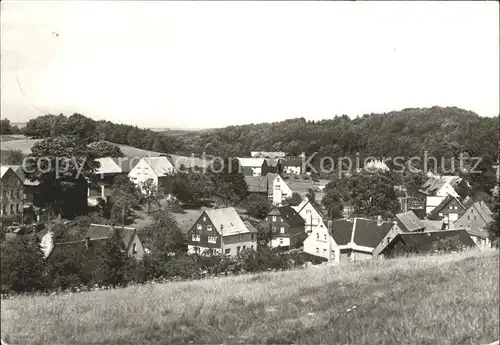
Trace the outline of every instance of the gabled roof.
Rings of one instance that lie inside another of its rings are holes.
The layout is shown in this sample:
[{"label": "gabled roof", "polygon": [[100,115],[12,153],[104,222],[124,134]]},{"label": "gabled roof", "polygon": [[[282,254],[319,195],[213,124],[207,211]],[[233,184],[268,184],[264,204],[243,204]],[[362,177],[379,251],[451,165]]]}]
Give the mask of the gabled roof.
[{"label": "gabled roof", "polygon": [[[400,240],[405,244],[409,246],[416,247],[421,250],[430,250],[435,243],[441,240],[452,238],[457,239],[458,244],[468,247],[474,247],[476,246],[474,242],[471,238],[469,234],[464,230],[446,230],[442,231],[411,232],[398,234],[390,243],[396,243]],[[456,250],[461,249],[457,247]],[[381,252],[383,252],[387,249],[385,249]]]},{"label": "gabled roof", "polygon": [[237,158],[240,166],[243,167],[262,167],[263,163],[264,165],[265,159],[263,158]]},{"label": "gabled roof", "polygon": [[208,217],[209,217],[217,231],[221,234],[221,225],[223,228],[223,235],[228,236],[247,233],[252,233],[255,228],[251,229],[247,227],[247,226],[240,217],[234,207],[229,207],[227,208],[213,209],[204,211]]},{"label": "gabled roof", "polygon": [[303,158],[301,157],[286,157],[281,160],[281,164],[285,167],[290,166],[302,167],[303,163]]},{"label": "gabled roof", "polygon": [[425,226],[421,221],[415,214],[413,211],[410,211],[402,213],[396,214],[396,216],[398,223],[399,227],[404,231],[408,231],[410,232],[417,231],[425,229]]},{"label": "gabled roof", "polygon": [[131,157],[123,156],[125,157],[120,157],[112,158],[116,165],[120,167],[121,171],[124,173],[128,173],[137,165],[141,158],[139,157]]},{"label": "gabled roof", "polygon": [[322,215],[322,213],[315,207],[313,203],[310,202],[309,198],[305,197],[302,201],[298,206],[291,206],[298,212],[296,213],[300,213],[304,208],[305,207],[309,204],[314,208],[319,215]]},{"label": "gabled roof", "polygon": [[443,199],[439,205],[434,208],[431,212],[432,215],[436,215],[440,213],[444,208],[448,206],[451,201],[455,200],[461,208],[465,210],[465,208],[464,206],[459,199],[453,196],[449,195]]},{"label": "gabled roof", "polygon": [[95,160],[100,163],[100,167],[96,169],[95,173],[98,174],[110,174],[121,173],[122,169],[112,157],[102,157]]},{"label": "gabled roof", "polygon": [[173,172],[174,168],[174,167],[168,158],[164,156],[159,156],[161,157],[147,157],[143,158],[145,162],[147,162],[151,167],[153,171],[157,176],[162,177],[167,175],[172,172]]},{"label": "gabled roof", "polygon": [[425,194],[432,195],[440,189],[446,184],[450,184],[450,186],[455,187],[462,179],[457,176],[447,176],[449,175],[441,176],[437,176],[431,175],[427,180],[420,188],[420,192]]},{"label": "gabled roof", "polygon": [[360,218],[354,218],[353,220],[347,219],[334,220],[332,224],[332,235],[335,241],[339,245],[347,245],[352,241],[355,245],[373,248],[375,248],[391,229],[394,225],[394,223],[385,221],[380,224],[375,220]]},{"label": "gabled roof", "polygon": [[441,220],[432,220],[422,219],[421,221],[423,225],[424,225],[426,230],[430,231],[431,230],[444,230],[445,228],[445,223]]},{"label": "gabled roof", "polygon": [[268,191],[268,178],[265,176],[245,176],[245,180],[247,184],[248,188],[248,192],[263,193],[269,192]]},{"label": "gabled roof", "polygon": [[96,240],[102,239],[106,239],[112,236],[114,229],[118,229],[120,231],[125,247],[128,249],[136,233],[136,229],[129,227],[118,227],[120,226],[114,227],[110,226],[101,224],[90,224],[89,228],[87,232],[87,237],[89,237],[91,241]]},{"label": "gabled roof", "polygon": [[0,174],[1,172],[0,178],[3,178],[6,173],[10,170],[12,170],[14,173],[14,169],[13,171],[12,168],[8,166],[2,165],[0,168]]},{"label": "gabled roof", "polygon": [[275,209],[278,213],[288,225],[293,226],[304,226],[305,222],[303,218],[299,215],[297,211],[296,212],[291,206],[288,205],[284,206],[278,207],[271,211],[272,213]]},{"label": "gabled roof", "polygon": [[279,158],[266,158],[265,160],[267,164],[267,166],[271,167],[275,167],[283,160]]},{"label": "gabled roof", "polygon": [[484,202],[485,201],[475,201],[469,208],[469,210],[472,206],[483,219],[485,223],[489,223],[493,220],[492,217],[492,212]]},{"label": "gabled roof", "polygon": [[357,218],[355,224],[354,232],[353,241],[356,245],[361,246],[375,248],[386,235],[392,228],[395,224],[392,222],[382,222],[379,226],[376,220],[372,220],[360,218]]},{"label": "gabled roof", "polygon": [[176,155],[172,154],[168,154],[167,156],[170,160],[175,169],[180,170],[183,165],[184,169],[189,169],[197,167],[198,168],[209,167],[209,161],[201,158],[192,156],[192,157]]}]

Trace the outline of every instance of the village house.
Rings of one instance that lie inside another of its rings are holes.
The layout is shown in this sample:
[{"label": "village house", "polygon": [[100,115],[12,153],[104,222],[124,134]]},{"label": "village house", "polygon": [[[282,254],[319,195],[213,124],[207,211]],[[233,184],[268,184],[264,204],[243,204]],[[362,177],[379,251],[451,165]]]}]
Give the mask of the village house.
[{"label": "village house", "polygon": [[283,201],[292,196],[293,192],[292,190],[281,176],[276,174],[267,174],[269,186],[268,191],[268,196],[271,201],[273,205],[282,205]]},{"label": "village house", "polygon": [[305,159],[300,157],[285,157],[281,162],[283,174],[292,174],[299,175],[303,173],[303,159],[305,162]]},{"label": "village house", "polygon": [[304,252],[308,253],[315,256],[322,257],[328,260],[332,263],[337,264],[340,262],[340,248],[331,234],[332,224],[330,220],[327,227],[322,219],[318,224],[314,226],[312,230],[304,241]]},{"label": "village house", "polygon": [[23,182],[20,178],[11,167],[6,166],[2,165],[0,168],[1,176],[1,207],[0,211],[2,216],[22,215],[23,211],[24,187]]},{"label": "village house", "polygon": [[457,176],[442,176],[429,173],[426,182],[419,188],[419,196],[426,198],[426,214],[430,214],[448,195],[459,199],[465,197],[470,188],[469,184],[462,178]]},{"label": "village house", "polygon": [[446,228],[450,228],[450,224],[454,223],[466,210],[466,205],[470,202],[470,198],[466,198],[461,202],[459,198],[449,195],[442,200],[440,204],[435,207],[431,212],[428,217],[430,219],[436,219],[443,220]]},{"label": "village house", "polygon": [[321,224],[322,222],[323,216],[319,210],[312,204],[309,198],[305,197],[301,203],[297,206],[292,206],[300,216],[304,219],[305,223],[305,230],[307,233],[311,232],[313,228]]},{"label": "village house", "polygon": [[487,228],[488,224],[493,221],[492,212],[484,202],[485,201],[477,201],[470,204],[466,211],[455,222],[451,224],[451,229],[462,229],[467,231],[471,237],[480,248],[490,247],[491,243],[488,235]]},{"label": "village house", "polygon": [[265,158],[237,158],[238,160],[240,170],[244,176],[263,176],[267,174],[267,164]]},{"label": "village house", "polygon": [[282,159],[280,158],[265,158],[265,159],[267,166],[267,173],[271,173],[282,174],[283,171],[282,166],[282,162],[281,164]]},{"label": "village house", "polygon": [[246,184],[247,182],[248,189],[248,193],[251,194],[256,194],[261,195],[267,197],[269,192],[269,180],[267,176],[244,176]]},{"label": "village house", "polygon": [[214,209],[204,211],[193,224],[187,233],[188,253],[213,254],[221,254],[235,256],[245,249],[257,249],[257,240],[258,230],[248,221],[243,221],[233,206],[226,208]]},{"label": "village house", "polygon": [[290,206],[281,206],[279,207],[275,207],[269,212],[264,221],[261,222],[261,227],[268,230],[271,235],[272,239],[270,243],[271,247],[293,248],[301,246],[305,237],[305,223],[301,216]]},{"label": "village house", "polygon": [[465,230],[447,230],[443,231],[408,232],[397,234],[385,247],[380,253],[380,258],[388,258],[396,256],[417,253],[427,253],[432,252],[438,248],[440,244],[444,244],[447,248],[449,250],[459,251],[468,248],[476,247],[476,245],[469,235]]},{"label": "village house", "polygon": [[274,152],[256,151],[252,151],[250,155],[251,155],[252,158],[272,158],[270,159],[282,158],[286,156],[286,154],[287,153],[278,151],[279,152]]},{"label": "village house", "polygon": [[45,240],[50,248],[45,248],[46,257],[49,261],[56,257],[58,252],[61,252],[67,250],[80,250],[84,252],[87,260],[86,264],[93,268],[97,267],[99,258],[98,257],[99,252],[104,246],[107,240],[112,236],[114,231],[118,231],[123,242],[124,248],[128,256],[137,260],[141,260],[145,254],[145,250],[135,228],[127,227],[115,227],[99,224],[91,224],[84,239],[75,241],[56,243],[52,244],[48,239]]},{"label": "village house", "polygon": [[395,233],[399,230],[393,230],[398,225],[394,222],[384,221],[379,216],[377,220],[372,220],[363,218],[343,219],[333,221],[332,228],[332,235],[335,242],[339,248],[338,262],[360,261],[372,259],[375,255],[374,250],[392,229]]},{"label": "village house", "polygon": [[140,160],[128,174],[129,179],[133,182],[144,192],[144,185],[147,180],[151,179],[153,183],[157,188],[162,187],[169,188],[172,181],[172,175],[175,169],[170,160],[164,156],[160,156],[156,157],[145,157],[140,159]]}]

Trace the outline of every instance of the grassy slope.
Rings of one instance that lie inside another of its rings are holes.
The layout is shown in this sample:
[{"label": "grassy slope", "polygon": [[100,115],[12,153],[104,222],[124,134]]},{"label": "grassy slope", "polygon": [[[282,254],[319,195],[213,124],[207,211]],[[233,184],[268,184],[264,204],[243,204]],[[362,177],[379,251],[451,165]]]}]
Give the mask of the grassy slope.
[{"label": "grassy slope", "polygon": [[311,268],[303,270],[223,278],[213,280],[134,287],[112,291],[103,291],[71,295],[24,297],[3,301],[1,330],[3,338],[14,344],[177,344],[185,343],[204,344],[252,343],[257,344],[474,344],[490,343],[498,338],[499,268],[498,254],[465,253],[438,257],[409,258],[383,261],[375,261],[348,266]]}]

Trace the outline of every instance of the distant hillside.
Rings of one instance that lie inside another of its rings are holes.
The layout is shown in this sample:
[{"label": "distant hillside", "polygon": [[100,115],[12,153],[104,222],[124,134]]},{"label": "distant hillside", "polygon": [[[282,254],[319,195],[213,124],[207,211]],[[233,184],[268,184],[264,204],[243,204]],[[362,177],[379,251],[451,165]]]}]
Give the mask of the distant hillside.
[{"label": "distant hillside", "polygon": [[407,109],[379,114],[368,114],[352,119],[345,115],[319,121],[307,121],[303,118],[291,119],[279,122],[231,126],[215,130],[182,134],[175,138],[183,143],[178,145],[191,152],[201,152],[205,146],[210,154],[248,155],[253,150],[274,151],[280,150],[293,154],[310,151],[319,152],[332,157],[348,156],[360,152],[366,156],[387,157],[423,155],[424,150],[435,157],[451,157],[462,151],[466,151],[474,155],[496,155],[499,140],[498,127],[499,117],[491,118],[481,117],[472,112],[454,107],[434,107],[426,108]]},{"label": "distant hillside", "polygon": [[317,267],[292,271],[263,273],[176,283],[139,285],[121,289],[48,296],[22,296],[2,301],[1,316],[1,335],[8,343],[17,344],[246,344],[383,344],[391,345],[410,344],[488,344],[499,339],[499,266],[498,253],[466,253],[439,256],[415,257],[386,260],[375,260],[334,267]]}]

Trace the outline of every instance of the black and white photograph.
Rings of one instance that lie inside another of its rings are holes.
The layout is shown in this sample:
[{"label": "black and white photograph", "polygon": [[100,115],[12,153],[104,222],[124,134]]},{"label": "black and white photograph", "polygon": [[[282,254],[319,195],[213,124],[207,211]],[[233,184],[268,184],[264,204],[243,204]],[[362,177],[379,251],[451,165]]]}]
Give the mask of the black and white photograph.
[{"label": "black and white photograph", "polygon": [[1,68],[0,181],[0,345],[230,345],[235,344],[346,345],[500,345],[500,55],[500,3],[496,1],[96,1],[3,0],[0,4]]}]

